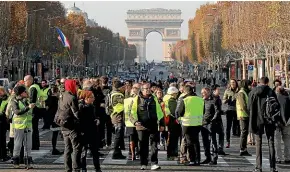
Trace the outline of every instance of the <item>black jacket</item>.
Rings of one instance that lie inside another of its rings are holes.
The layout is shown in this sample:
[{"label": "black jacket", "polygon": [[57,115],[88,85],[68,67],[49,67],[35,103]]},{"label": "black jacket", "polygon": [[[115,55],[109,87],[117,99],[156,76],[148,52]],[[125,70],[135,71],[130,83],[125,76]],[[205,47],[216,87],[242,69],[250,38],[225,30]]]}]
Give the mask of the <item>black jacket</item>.
[{"label": "black jacket", "polygon": [[66,128],[62,127],[62,130],[78,130],[79,128],[79,112],[78,101],[75,95],[71,94],[71,93],[66,91],[62,93],[59,99],[58,110],[56,116],[61,118],[66,119],[70,122],[68,123],[73,123],[72,128]]},{"label": "black jacket", "polygon": [[215,109],[216,105],[215,107],[215,101],[212,97],[208,97],[210,98],[204,100],[204,108],[203,123],[202,121],[203,125],[205,125],[210,124],[215,115],[216,110]]},{"label": "black jacket", "polygon": [[282,123],[285,127],[286,126],[290,125],[290,101],[289,94],[286,92],[282,94],[278,93],[277,96],[278,101],[280,106],[281,117]]},{"label": "black jacket", "polygon": [[249,94],[248,109],[250,113],[249,116],[249,130],[251,133],[258,134],[263,134],[264,132],[264,126],[265,124],[263,115],[265,112],[265,107],[262,106],[266,103],[265,102],[267,97],[267,95],[271,97],[276,97],[276,95],[270,87],[265,85],[261,85],[254,88],[253,89]]},{"label": "black jacket", "polygon": [[[136,127],[137,130],[147,130],[147,129],[151,131],[158,131],[158,121],[160,126],[164,126],[164,118],[162,118],[159,122],[156,110],[156,106],[160,106],[160,104],[155,102],[153,94],[147,98],[144,98],[140,92],[140,94],[138,97],[137,108],[138,122],[140,122],[142,126],[140,127]],[[132,121],[133,123],[136,121]]]},{"label": "black jacket", "polygon": [[85,134],[85,135],[89,135],[92,136],[92,133],[96,133],[97,131],[97,123],[99,119],[97,117],[95,113],[95,108],[93,104],[91,105],[87,104],[86,105],[84,101],[79,101],[79,116],[81,128],[81,132]]}]

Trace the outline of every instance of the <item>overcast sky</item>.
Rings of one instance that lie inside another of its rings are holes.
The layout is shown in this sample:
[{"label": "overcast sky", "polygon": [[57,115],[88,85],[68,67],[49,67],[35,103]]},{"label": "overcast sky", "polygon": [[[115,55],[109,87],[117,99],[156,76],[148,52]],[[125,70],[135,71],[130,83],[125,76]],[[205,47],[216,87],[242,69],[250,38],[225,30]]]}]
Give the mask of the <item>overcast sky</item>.
[{"label": "overcast sky", "polygon": [[[176,9],[180,9],[182,12],[182,18],[184,21],[181,27],[181,33],[182,39],[186,39],[188,34],[188,20],[194,17],[196,9],[201,5],[207,3],[207,1],[170,1],[168,2],[164,1],[160,2],[146,1],[119,1],[115,2],[111,1],[77,1],[75,6],[88,13],[88,17],[95,20],[99,25],[104,26],[110,29],[114,32],[119,32],[120,35],[128,37],[128,30],[126,25],[125,20],[127,16],[127,10],[143,9],[144,8],[155,8]],[[147,36],[147,48],[146,52],[147,60],[151,61],[155,58],[155,61],[162,61],[162,47],[161,34],[153,32]],[[66,8],[73,7],[74,1],[62,1]]]}]

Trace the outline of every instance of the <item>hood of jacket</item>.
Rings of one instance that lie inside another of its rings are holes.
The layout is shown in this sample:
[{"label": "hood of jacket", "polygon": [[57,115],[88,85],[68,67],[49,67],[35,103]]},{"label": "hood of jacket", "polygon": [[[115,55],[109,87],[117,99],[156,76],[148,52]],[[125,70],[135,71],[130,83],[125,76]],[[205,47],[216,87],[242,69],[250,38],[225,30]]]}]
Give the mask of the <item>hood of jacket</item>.
[{"label": "hood of jacket", "polygon": [[77,93],[76,85],[76,81],[71,79],[69,79],[65,81],[65,90],[73,94],[74,95],[78,94]]},{"label": "hood of jacket", "polygon": [[270,87],[266,85],[260,85],[262,86],[258,86],[253,89],[253,93],[256,95],[260,96],[264,96],[265,95],[266,96],[268,94]]}]

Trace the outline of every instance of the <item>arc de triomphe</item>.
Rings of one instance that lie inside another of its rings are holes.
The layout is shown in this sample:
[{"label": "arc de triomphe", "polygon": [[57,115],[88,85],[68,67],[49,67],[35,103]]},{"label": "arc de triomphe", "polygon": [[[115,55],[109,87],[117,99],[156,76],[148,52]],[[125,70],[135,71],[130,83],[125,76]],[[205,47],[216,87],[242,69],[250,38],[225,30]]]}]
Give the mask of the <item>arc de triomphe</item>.
[{"label": "arc de triomphe", "polygon": [[170,56],[171,48],[177,41],[181,40],[180,28],[183,21],[181,18],[181,10],[167,9],[155,8],[157,9],[148,9],[132,10],[128,10],[127,15],[127,19],[125,20],[127,24],[129,31],[128,43],[136,45],[137,51],[137,57],[136,61],[140,63],[145,63],[146,59],[146,38],[149,33],[153,32],[157,32],[161,34],[163,43],[163,53],[164,61],[171,61]]}]

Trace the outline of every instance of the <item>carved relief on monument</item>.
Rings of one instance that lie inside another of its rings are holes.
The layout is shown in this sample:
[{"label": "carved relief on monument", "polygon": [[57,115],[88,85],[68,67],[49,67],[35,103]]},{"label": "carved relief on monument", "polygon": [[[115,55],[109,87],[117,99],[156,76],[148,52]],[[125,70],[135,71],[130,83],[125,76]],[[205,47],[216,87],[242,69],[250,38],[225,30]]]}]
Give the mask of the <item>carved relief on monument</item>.
[{"label": "carved relief on monument", "polygon": [[144,31],[144,36],[146,36],[151,32],[153,31],[158,32],[163,36],[164,34],[164,28],[145,28]]},{"label": "carved relief on monument", "polygon": [[129,32],[129,36],[141,36],[141,30],[130,30]]},{"label": "carved relief on monument", "polygon": [[179,36],[179,30],[177,29],[170,29],[166,30],[166,36]]}]

